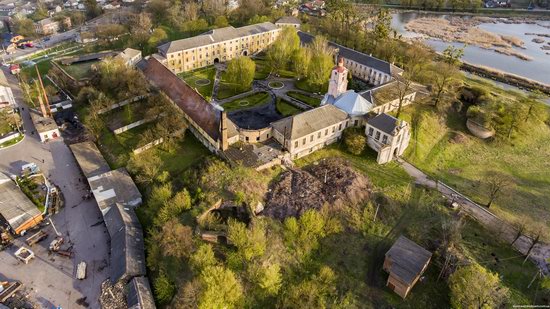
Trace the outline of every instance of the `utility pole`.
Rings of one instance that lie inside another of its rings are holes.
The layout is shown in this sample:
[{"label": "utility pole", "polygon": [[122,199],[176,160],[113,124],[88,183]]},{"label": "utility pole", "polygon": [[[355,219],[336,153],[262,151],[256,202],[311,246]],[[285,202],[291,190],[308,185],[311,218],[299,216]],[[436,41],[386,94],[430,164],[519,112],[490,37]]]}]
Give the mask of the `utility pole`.
[{"label": "utility pole", "polygon": [[51,112],[49,102],[46,91],[45,90],[40,73],[36,64],[35,67],[37,74],[38,79],[40,83],[40,88],[44,97],[45,102],[47,111],[48,111],[49,116],[51,116]]}]

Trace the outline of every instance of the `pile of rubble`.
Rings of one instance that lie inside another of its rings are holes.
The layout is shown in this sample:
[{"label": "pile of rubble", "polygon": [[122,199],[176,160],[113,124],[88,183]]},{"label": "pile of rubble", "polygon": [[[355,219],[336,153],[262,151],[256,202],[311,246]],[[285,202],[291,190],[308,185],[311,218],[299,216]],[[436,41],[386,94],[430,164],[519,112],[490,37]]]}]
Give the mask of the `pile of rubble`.
[{"label": "pile of rubble", "polygon": [[346,160],[339,159],[326,159],[305,169],[294,169],[283,173],[279,181],[272,185],[268,194],[266,206],[261,214],[282,220],[290,216],[299,216],[309,209],[319,209],[326,204],[335,207],[346,205],[355,205],[368,199],[370,185],[367,177],[353,169]]},{"label": "pile of rubble", "polygon": [[121,280],[114,285],[113,286],[108,278],[101,285],[101,291],[100,300],[101,308],[106,309],[125,309],[128,307],[125,295],[125,285]]}]

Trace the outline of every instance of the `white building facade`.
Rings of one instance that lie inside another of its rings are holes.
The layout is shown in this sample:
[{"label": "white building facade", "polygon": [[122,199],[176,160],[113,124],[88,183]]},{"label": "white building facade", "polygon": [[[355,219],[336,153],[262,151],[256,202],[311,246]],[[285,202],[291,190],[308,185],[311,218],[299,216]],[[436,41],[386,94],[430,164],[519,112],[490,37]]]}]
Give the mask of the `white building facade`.
[{"label": "white building facade", "polygon": [[410,139],[410,129],[408,123],[398,119],[388,114],[382,113],[368,120],[366,124],[365,131],[367,138],[367,145],[378,153],[377,161],[380,165],[391,161],[402,155],[408,146]]}]

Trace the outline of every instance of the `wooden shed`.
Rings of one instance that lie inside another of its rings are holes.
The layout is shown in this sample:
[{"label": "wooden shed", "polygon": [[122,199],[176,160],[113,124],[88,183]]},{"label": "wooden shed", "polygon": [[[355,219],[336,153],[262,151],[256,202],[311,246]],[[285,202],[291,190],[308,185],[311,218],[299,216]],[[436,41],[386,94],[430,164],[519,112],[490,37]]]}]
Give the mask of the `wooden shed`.
[{"label": "wooden shed", "polygon": [[383,269],[389,273],[387,284],[388,287],[403,298],[405,298],[421,276],[427,267],[431,259],[432,253],[423,248],[414,242],[401,235],[386,254]]}]

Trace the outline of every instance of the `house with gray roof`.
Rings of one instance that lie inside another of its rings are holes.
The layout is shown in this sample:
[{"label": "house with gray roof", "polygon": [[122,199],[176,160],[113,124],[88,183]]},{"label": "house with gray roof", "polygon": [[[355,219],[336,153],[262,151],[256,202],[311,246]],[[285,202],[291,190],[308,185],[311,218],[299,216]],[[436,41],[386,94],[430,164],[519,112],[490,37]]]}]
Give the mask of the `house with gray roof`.
[{"label": "house with gray roof", "polygon": [[347,113],[340,109],[334,106],[329,104],[292,116],[288,117],[272,123],[273,137],[289,152],[291,159],[297,159],[336,141],[342,136],[342,131],[350,125]]},{"label": "house with gray roof", "polygon": [[410,129],[408,123],[385,113],[381,113],[370,118],[366,121],[365,133],[367,136],[367,145],[372,149],[378,153],[377,161],[380,165],[391,161],[402,155],[408,146],[410,139]]},{"label": "house with gray roof", "polygon": [[38,209],[27,196],[23,193],[12,179],[3,173],[0,173],[0,225],[10,229],[15,234],[19,234],[39,224],[43,219],[42,213]]},{"label": "house with gray roof", "polygon": [[407,296],[413,287],[426,269],[431,259],[432,253],[405,237],[401,235],[386,254],[383,269],[389,273],[387,284],[388,287],[404,299]]},{"label": "house with gray roof", "polygon": [[279,27],[293,27],[297,29],[299,29],[301,25],[301,21],[297,17],[291,16],[286,16],[282,17],[275,22],[275,25]]}]

